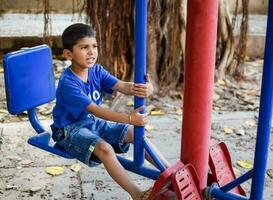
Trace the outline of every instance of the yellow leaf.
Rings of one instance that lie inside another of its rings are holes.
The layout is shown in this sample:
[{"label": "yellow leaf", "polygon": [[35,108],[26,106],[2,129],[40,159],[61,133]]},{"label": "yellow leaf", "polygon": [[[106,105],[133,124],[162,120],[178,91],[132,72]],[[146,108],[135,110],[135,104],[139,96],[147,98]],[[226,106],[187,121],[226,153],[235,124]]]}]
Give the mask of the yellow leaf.
[{"label": "yellow leaf", "polygon": [[145,129],[148,131],[150,131],[154,130],[154,126],[150,125],[145,125]]},{"label": "yellow leaf", "polygon": [[81,165],[78,163],[76,163],[72,165],[71,168],[72,171],[77,172],[81,170]]},{"label": "yellow leaf", "polygon": [[47,167],[45,170],[45,172],[51,175],[56,176],[62,174],[64,172],[64,168],[60,167]]},{"label": "yellow leaf", "polygon": [[182,109],[180,108],[179,107],[176,111],[177,116],[178,115],[182,115]]},{"label": "yellow leaf", "polygon": [[256,125],[255,121],[253,120],[248,120],[244,122],[245,125],[249,127],[252,127]]},{"label": "yellow leaf", "polygon": [[153,110],[155,111],[151,111],[151,115],[154,116],[161,116],[165,114],[163,111],[159,110]]},{"label": "yellow leaf", "polygon": [[133,107],[134,106],[134,102],[131,100],[130,99],[127,103],[128,108],[129,107]]},{"label": "yellow leaf", "polygon": [[224,127],[224,132],[227,134],[232,134],[233,133],[233,129],[226,127]]},{"label": "yellow leaf", "polygon": [[221,85],[225,85],[226,84],[224,80],[219,80],[218,79],[217,84]]},{"label": "yellow leaf", "polygon": [[252,161],[250,160],[238,160],[237,163],[237,165],[243,168],[248,169],[252,169],[253,167]]}]

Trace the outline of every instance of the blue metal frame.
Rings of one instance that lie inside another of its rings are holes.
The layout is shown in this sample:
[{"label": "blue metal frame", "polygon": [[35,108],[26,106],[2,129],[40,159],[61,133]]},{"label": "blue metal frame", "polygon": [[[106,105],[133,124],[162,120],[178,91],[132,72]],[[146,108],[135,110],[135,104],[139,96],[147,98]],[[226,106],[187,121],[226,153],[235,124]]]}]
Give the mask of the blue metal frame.
[{"label": "blue metal frame", "polygon": [[[273,102],[273,39],[273,0],[269,0],[268,12],[267,27],[265,47],[264,59],[262,81],[261,91],[260,106],[258,123],[256,143],[255,151],[254,166],[252,170],[228,184],[220,188],[214,185],[207,189],[208,196],[218,198],[222,200],[244,200],[248,199],[253,200],[262,200],[265,180],[266,168],[268,156],[270,137],[272,116]],[[251,193],[249,198],[229,192],[231,189],[242,183],[246,181],[252,177]]]},{"label": "blue metal frame", "polygon": [[[137,83],[145,83],[146,67],[146,47],[147,13],[147,0],[136,0],[135,11],[135,63],[134,70],[135,78],[134,82]],[[145,130],[143,126],[135,126],[134,129],[134,161],[135,165],[139,166],[143,164],[144,162],[144,153],[143,142],[144,132]],[[144,98],[134,97],[134,107],[135,109],[141,106],[145,106],[145,100]],[[141,112],[142,113],[146,112],[144,108]]]},{"label": "blue metal frame", "polygon": [[266,38],[265,47],[264,59],[263,72],[261,93],[260,104],[259,116],[258,123],[256,144],[254,162],[254,169],[252,181],[250,200],[262,200],[265,179],[267,159],[270,139],[271,123],[272,118],[273,98],[273,36],[273,0],[269,0]]}]

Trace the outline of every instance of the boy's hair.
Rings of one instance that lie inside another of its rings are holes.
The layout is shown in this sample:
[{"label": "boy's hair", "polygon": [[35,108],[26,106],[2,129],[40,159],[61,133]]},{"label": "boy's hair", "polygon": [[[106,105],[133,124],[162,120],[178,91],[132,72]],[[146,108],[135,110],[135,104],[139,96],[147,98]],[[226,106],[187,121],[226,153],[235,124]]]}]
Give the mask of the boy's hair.
[{"label": "boy's hair", "polygon": [[63,47],[64,49],[68,49],[72,51],[73,47],[77,42],[80,39],[86,37],[96,37],[96,33],[94,29],[88,25],[87,24],[77,23],[69,26],[65,29],[62,35],[62,39]]}]

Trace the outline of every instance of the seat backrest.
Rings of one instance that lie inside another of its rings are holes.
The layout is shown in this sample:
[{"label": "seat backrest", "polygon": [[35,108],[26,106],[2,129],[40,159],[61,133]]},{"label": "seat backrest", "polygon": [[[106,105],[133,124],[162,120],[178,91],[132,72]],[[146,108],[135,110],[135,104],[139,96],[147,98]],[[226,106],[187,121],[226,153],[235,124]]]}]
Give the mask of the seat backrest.
[{"label": "seat backrest", "polygon": [[50,48],[46,45],[41,45],[34,47],[25,49],[9,53],[5,55],[3,60],[5,85],[8,111],[12,114],[18,114],[22,112],[36,107],[43,104],[47,103],[51,101],[55,98],[55,89],[53,67],[52,60],[52,56]]}]

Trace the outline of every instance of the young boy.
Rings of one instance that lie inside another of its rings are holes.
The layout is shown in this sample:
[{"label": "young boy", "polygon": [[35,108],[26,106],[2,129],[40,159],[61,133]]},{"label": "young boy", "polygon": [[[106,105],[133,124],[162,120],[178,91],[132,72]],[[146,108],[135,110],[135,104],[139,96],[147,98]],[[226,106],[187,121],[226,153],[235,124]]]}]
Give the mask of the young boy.
[{"label": "young boy", "polygon": [[[119,80],[110,74],[100,65],[96,63],[98,55],[98,50],[95,31],[88,25],[77,23],[66,28],[62,35],[63,49],[63,54],[66,59],[71,60],[72,64],[63,73],[60,78],[56,94],[56,105],[53,110],[53,118],[54,122],[52,126],[53,138],[60,145],[73,156],[89,166],[94,166],[102,162],[110,176],[124,189],[129,193],[134,200],[139,199],[143,199],[144,193],[132,181],[122,166],[117,159],[115,153],[124,153],[128,151],[130,143],[133,143],[133,129],[128,124],[140,126],[145,125],[147,118],[147,114],[140,114],[142,107],[138,108],[129,114],[114,112],[109,109],[101,107],[104,92],[110,93],[117,91],[129,95],[134,95],[140,97],[147,97],[152,93],[153,89],[152,85],[148,82],[145,84],[136,84]],[[167,161],[162,158],[163,162],[167,165]]]}]

